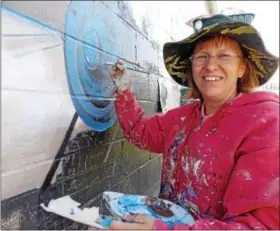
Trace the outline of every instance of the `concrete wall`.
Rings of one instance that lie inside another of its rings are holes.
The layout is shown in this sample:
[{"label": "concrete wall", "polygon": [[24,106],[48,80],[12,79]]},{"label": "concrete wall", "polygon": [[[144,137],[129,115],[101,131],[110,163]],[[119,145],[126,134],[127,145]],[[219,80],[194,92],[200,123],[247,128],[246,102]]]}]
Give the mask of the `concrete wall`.
[{"label": "concrete wall", "polygon": [[[158,79],[164,79],[169,87],[169,93],[165,97],[179,98],[170,94],[172,88],[174,93],[179,92],[178,86],[169,78],[163,65],[162,54],[163,42],[181,39],[192,32],[185,24],[188,19],[199,14],[205,14],[204,2],[160,2],[114,1],[88,1],[84,2],[50,1],[2,1],[8,9],[2,9],[2,121],[2,229],[80,229],[85,227],[42,211],[38,205],[39,190],[47,174],[54,162],[59,162],[56,173],[42,199],[54,198],[70,194],[75,200],[88,205],[98,205],[101,193],[108,189],[121,192],[154,195],[158,195],[161,164],[161,156],[141,150],[130,144],[124,139],[109,98],[113,98],[114,87],[110,81],[106,61],[114,61],[120,57],[127,65],[134,66],[151,74],[133,72],[133,90],[140,104],[145,110],[146,116],[160,111]],[[63,157],[54,160],[61,146],[76,110],[79,115],[66,148],[62,150]],[[92,73],[84,72],[83,65],[87,65]]]}]

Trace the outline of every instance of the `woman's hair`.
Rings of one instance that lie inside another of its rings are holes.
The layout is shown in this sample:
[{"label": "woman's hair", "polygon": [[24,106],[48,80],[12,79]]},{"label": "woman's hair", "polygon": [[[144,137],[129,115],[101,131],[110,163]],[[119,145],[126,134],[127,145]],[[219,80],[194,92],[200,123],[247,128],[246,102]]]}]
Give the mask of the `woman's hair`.
[{"label": "woman's hair", "polygon": [[[259,80],[257,76],[257,72],[255,67],[253,63],[246,56],[246,55],[242,49],[241,49],[243,53],[243,62],[245,62],[246,67],[245,72],[242,78],[238,78],[237,85],[237,92],[240,93],[240,92],[247,93],[251,92],[253,89],[260,86]],[[186,76],[189,87],[188,93],[187,93],[186,97],[188,98],[197,99],[201,99],[202,101],[202,96],[194,81],[192,73],[192,64],[190,60],[186,60]],[[216,36],[215,39],[216,44],[224,42],[229,38],[222,36]],[[210,38],[206,38],[198,42],[202,42]]]}]

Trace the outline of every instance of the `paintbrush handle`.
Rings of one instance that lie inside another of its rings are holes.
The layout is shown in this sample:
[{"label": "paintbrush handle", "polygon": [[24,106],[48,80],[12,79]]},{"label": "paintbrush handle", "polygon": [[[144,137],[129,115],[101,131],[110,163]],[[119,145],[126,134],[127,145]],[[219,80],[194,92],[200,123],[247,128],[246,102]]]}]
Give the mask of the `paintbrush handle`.
[{"label": "paintbrush handle", "polygon": [[[138,72],[148,74],[150,74],[150,72],[145,71],[138,69],[135,67],[126,66],[126,69]],[[104,64],[110,65],[114,65],[114,63],[107,62]]]},{"label": "paintbrush handle", "polygon": [[130,70],[142,73],[149,74],[151,73],[149,72],[140,70],[136,68],[132,67],[125,67],[129,70]]}]

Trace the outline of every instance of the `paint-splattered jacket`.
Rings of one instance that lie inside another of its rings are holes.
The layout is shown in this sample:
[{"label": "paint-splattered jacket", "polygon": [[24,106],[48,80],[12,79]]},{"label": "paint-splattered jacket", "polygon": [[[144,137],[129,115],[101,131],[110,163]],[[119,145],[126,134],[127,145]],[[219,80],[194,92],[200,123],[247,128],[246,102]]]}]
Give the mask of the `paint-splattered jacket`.
[{"label": "paint-splattered jacket", "polygon": [[[279,229],[279,97],[273,93],[263,92],[256,92],[249,94],[245,94],[220,108],[216,113],[201,125],[200,103],[198,102],[187,105],[171,110],[165,114],[156,115],[151,117],[145,117],[130,89],[117,94],[116,109],[120,123],[128,140],[141,148],[157,153],[163,153],[163,159],[161,197],[175,202],[191,211],[196,219],[195,224],[191,226],[176,224],[173,229]],[[157,219],[153,229],[172,229],[158,219]]]}]

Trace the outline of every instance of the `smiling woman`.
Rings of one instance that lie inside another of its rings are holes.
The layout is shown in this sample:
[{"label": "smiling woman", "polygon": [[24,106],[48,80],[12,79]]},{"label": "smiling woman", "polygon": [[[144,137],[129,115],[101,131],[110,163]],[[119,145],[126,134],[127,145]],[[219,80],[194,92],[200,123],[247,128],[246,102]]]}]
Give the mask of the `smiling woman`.
[{"label": "smiling woman", "polygon": [[257,30],[248,22],[239,17],[228,17],[224,15],[215,15],[208,18],[201,19],[200,27],[195,27],[195,33],[182,41],[166,43],[163,49],[163,54],[166,68],[171,77],[179,84],[185,87],[190,87],[190,97],[199,99],[192,103],[170,110],[166,114],[149,117],[145,117],[143,111],[138,105],[129,85],[130,77],[121,61],[115,64],[115,68],[111,70],[111,76],[118,90],[115,104],[118,118],[127,139],[139,147],[157,153],[163,153],[163,162],[161,178],[161,191],[159,197],[169,200],[180,205],[191,213],[196,220],[194,224],[183,224],[176,223],[171,226],[163,221],[139,214],[136,219],[129,217],[128,222],[112,223],[111,229],[190,229],[194,230],[211,229],[279,229],[279,183],[279,168],[278,164],[279,158],[279,96],[272,93],[255,91],[257,87],[264,85],[273,75],[278,67],[278,58],[268,52]]}]

